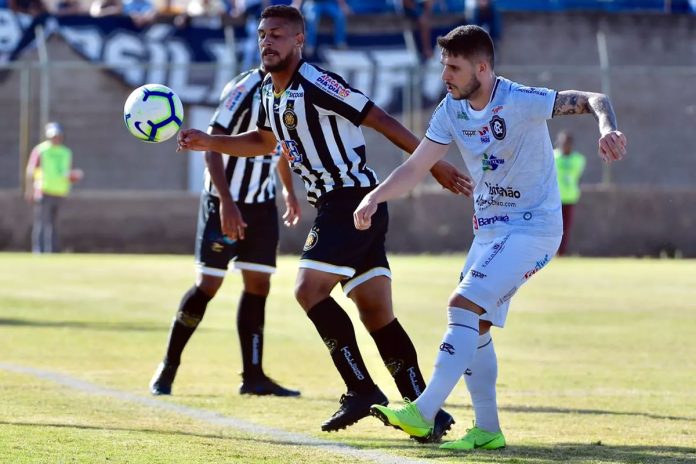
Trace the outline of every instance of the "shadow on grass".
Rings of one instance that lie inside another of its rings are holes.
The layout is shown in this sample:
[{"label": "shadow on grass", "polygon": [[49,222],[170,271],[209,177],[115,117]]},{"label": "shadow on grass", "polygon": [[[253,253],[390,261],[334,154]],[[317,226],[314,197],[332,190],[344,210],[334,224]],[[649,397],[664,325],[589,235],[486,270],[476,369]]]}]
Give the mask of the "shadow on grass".
[{"label": "shadow on grass", "polygon": [[[528,446],[509,446],[505,449],[493,451],[455,452],[440,450],[434,445],[421,446],[404,439],[376,439],[372,437],[351,437],[345,441],[330,440],[319,437],[316,443],[301,443],[302,447],[325,446],[329,441],[338,446],[347,446],[368,451],[383,452],[391,450],[406,450],[417,451],[416,455],[409,453],[409,459],[430,459],[435,461],[456,459],[457,461],[481,464],[491,463],[500,464],[541,464],[562,462],[574,464],[591,463],[595,464],[608,463],[633,464],[696,464],[696,447],[662,446],[648,446],[608,445],[600,443],[585,444],[575,443],[563,443],[552,445]],[[85,430],[146,433],[195,437],[207,439],[237,440],[262,444],[298,446],[298,441],[277,439],[271,437],[229,436],[218,434],[203,434],[174,430],[169,431],[157,429],[73,424],[0,421],[0,425],[24,427],[44,427]],[[307,440],[312,440],[312,436],[307,436]]]},{"label": "shadow on grass", "polygon": [[[616,411],[597,409],[589,409],[565,408],[541,406],[505,406],[498,409],[509,412],[522,413],[559,414],[601,415],[624,416],[642,417],[651,419],[664,420],[676,420],[681,421],[696,422],[696,417],[662,415],[637,411]],[[448,407],[468,409],[472,409],[470,405],[459,404],[455,403],[447,403]]]},{"label": "shadow on grass", "polygon": [[659,464],[691,464],[696,463],[696,448],[690,447],[667,446],[621,445],[609,445],[598,443],[589,444],[573,443],[562,443],[554,445],[526,446],[510,446],[502,450],[490,451],[484,451],[478,450],[471,453],[449,452],[442,450],[436,450],[420,457],[437,460],[458,457],[464,462],[474,462],[478,464],[491,463],[501,464],[552,463],[562,462],[579,464],[584,463]]},{"label": "shadow on grass", "polygon": [[[131,323],[110,323],[90,321],[48,321],[6,318],[0,318],[0,326],[32,327],[49,328],[61,328],[84,329],[108,331],[161,332],[165,332],[169,330],[169,326],[159,325],[150,325]],[[202,327],[197,330],[208,331],[214,331],[219,329],[207,327]]]}]

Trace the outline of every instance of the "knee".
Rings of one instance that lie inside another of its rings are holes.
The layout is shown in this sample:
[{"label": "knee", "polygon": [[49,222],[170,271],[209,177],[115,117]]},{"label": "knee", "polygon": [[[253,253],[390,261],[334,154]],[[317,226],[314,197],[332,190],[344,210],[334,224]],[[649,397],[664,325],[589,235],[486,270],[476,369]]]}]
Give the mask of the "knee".
[{"label": "knee", "polygon": [[461,295],[455,292],[450,297],[448,302],[448,306],[453,307],[460,308],[472,311],[479,315],[485,314],[485,310],[482,307]]},{"label": "knee", "polygon": [[331,288],[325,288],[307,279],[299,279],[296,284],[294,293],[296,299],[303,309],[307,312],[318,303],[330,296]]}]

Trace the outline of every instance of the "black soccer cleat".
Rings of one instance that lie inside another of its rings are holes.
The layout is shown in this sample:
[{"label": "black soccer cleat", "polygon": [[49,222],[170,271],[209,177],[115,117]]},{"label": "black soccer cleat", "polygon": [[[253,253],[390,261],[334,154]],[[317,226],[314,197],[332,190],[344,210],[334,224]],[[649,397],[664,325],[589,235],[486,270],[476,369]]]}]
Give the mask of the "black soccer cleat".
[{"label": "black soccer cleat", "polygon": [[172,390],[172,384],[175,378],[179,366],[162,362],[158,367],[150,382],[149,386],[151,394],[156,395],[170,395]]},{"label": "black soccer cleat", "polygon": [[435,416],[433,429],[430,435],[423,437],[410,436],[415,441],[422,444],[435,443],[440,443],[443,436],[445,436],[455,422],[452,416],[444,410],[440,409]]},{"label": "black soccer cleat", "polygon": [[358,393],[353,391],[349,391],[341,396],[339,401],[341,405],[337,411],[326,421],[321,426],[321,430],[326,432],[337,431],[345,428],[370,415],[370,407],[375,404],[388,405],[388,399],[379,388],[375,388],[372,392],[366,393]]},{"label": "black soccer cleat", "polygon": [[267,395],[283,397],[296,397],[301,395],[300,391],[285,388],[280,385],[268,377],[265,376],[256,380],[243,380],[239,388],[239,393],[242,395],[254,395],[265,396]]}]

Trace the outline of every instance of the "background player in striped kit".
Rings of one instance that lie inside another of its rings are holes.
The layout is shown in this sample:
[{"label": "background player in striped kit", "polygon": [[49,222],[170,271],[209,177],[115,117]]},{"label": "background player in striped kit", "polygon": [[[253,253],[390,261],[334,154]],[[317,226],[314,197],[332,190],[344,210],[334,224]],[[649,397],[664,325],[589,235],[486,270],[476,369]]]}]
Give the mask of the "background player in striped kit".
[{"label": "background player in striped kit", "polygon": [[478,26],[459,26],[437,40],[442,49],[443,79],[449,92],[433,113],[425,137],[412,157],[393,172],[385,182],[364,198],[354,215],[355,225],[359,230],[369,229],[380,202],[396,198],[411,190],[436,162],[445,156],[451,143],[456,143],[469,171],[476,182],[473,226],[475,235],[461,273],[460,282],[448,300],[448,327],[437,355],[431,380],[421,397],[399,409],[375,405],[371,411],[387,425],[398,427],[411,435],[427,436],[434,425],[435,416],[461,377],[465,376],[475,412],[476,423],[461,439],[443,444],[442,448],[455,450],[496,449],[507,446],[499,424],[496,396],[497,360],[490,332],[491,326],[504,327],[511,299],[522,285],[548,263],[558,248],[562,236],[561,203],[556,178],[553,151],[546,120],[559,115],[592,114],[600,126],[599,154],[605,162],[620,160],[625,155],[626,137],[619,131],[612,106],[606,95],[572,90],[557,92],[550,89],[525,86],[496,75],[494,71],[494,45],[488,33]]},{"label": "background player in striped kit", "polygon": [[[207,306],[222,284],[230,260],[234,260],[234,268],[241,270],[244,288],[238,305],[237,324],[243,363],[241,394],[298,396],[300,392],[282,387],[265,375],[262,365],[265,302],[270,289],[270,276],[275,270],[278,235],[278,215],[275,201],[276,165],[284,186],[283,193],[287,210],[283,217],[286,226],[294,226],[300,218],[300,208],[295,196],[290,172],[286,162],[278,162],[281,154],[276,150],[268,154],[249,158],[224,157],[215,151],[206,152],[206,179],[201,198],[195,251],[197,272],[196,284],[185,294],[172,324],[166,354],[150,382],[150,390],[154,395],[170,394],[183,349],[203,317]],[[224,89],[219,106],[211,121],[209,131],[213,134],[234,134],[247,131],[256,125],[260,98],[260,87],[265,73],[258,68],[238,75]]]},{"label": "background player in striped kit", "polygon": [[[301,14],[292,7],[275,6],[264,10],[258,30],[263,63],[269,74],[262,87],[262,102],[257,130],[233,137],[211,136],[193,129],[179,132],[179,149],[207,150],[211,149],[240,156],[252,156],[281,142],[291,167],[304,181],[309,202],[318,207],[318,214],[305,245],[296,282],[296,297],[329,349],[333,362],[346,384],[347,392],[341,397],[339,410],[321,426],[323,431],[343,429],[368,415],[370,403],[387,403],[387,398],[371,379],[359,351],[351,319],[329,294],[339,282],[358,308],[361,320],[374,339],[385,364],[389,369],[403,397],[416,398],[425,386],[412,342],[394,315],[392,306],[390,273],[384,245],[388,221],[386,204],[380,210],[380,227],[366,232],[358,232],[352,225],[352,212],[364,195],[378,184],[376,174],[366,165],[366,148],[360,125],[371,127],[384,135],[397,146],[410,153],[418,144],[418,138],[359,91],[350,87],[341,77],[302,61],[303,23]],[[448,163],[441,162],[431,170],[441,184],[457,193],[470,193],[469,180]],[[439,440],[454,421],[442,410],[432,434],[425,439]]]}]

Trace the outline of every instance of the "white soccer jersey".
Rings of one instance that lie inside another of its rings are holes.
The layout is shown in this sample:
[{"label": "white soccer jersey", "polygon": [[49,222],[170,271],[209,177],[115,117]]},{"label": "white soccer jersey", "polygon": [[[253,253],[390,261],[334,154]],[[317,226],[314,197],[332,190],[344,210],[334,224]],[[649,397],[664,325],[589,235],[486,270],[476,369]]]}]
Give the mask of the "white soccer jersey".
[{"label": "white soccer jersey", "polygon": [[435,110],[426,133],[427,138],[439,144],[456,143],[475,183],[475,213],[473,219],[474,234],[483,237],[493,237],[507,234],[514,230],[519,230],[531,235],[561,236],[562,232],[561,203],[557,183],[552,145],[546,121],[551,118],[556,92],[550,89],[529,87],[498,77],[489,103],[482,111],[473,110],[467,100],[454,100],[449,93]]},{"label": "white soccer jersey", "polygon": [[341,77],[305,62],[300,63],[286,90],[280,94],[275,94],[270,76],[266,77],[262,89],[262,103],[257,124],[261,130],[272,130],[277,140],[285,142],[290,151],[290,165],[292,170],[301,176],[306,187],[308,201],[314,205],[323,194],[338,188],[351,187],[375,187],[378,182],[375,172],[366,165],[366,147],[360,124],[374,103],[359,91],[350,87]]},{"label": "white soccer jersey", "polygon": [[[220,103],[209,125],[221,127],[227,134],[239,134],[254,129],[256,125],[261,97],[260,90],[264,75],[258,70],[253,70],[242,73],[227,84],[221,95]],[[281,154],[277,153],[253,157],[241,158],[229,156],[223,156],[226,180],[231,194],[234,201],[248,204],[265,202],[275,199],[276,167]],[[204,188],[213,195],[218,196],[207,169],[205,175]]]}]

